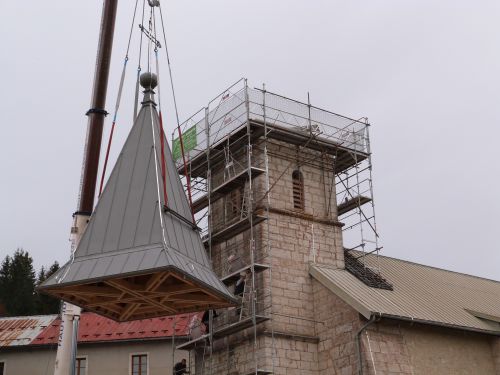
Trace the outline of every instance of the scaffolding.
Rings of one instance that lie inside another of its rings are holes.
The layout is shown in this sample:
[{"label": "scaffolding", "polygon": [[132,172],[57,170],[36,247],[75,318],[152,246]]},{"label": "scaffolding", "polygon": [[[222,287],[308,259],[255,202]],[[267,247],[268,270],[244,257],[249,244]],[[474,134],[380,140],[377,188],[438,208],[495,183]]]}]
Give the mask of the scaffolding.
[{"label": "scaffolding", "polygon": [[[182,124],[172,133],[172,150],[181,179],[191,194],[193,212],[215,272],[220,278],[240,299],[241,305],[233,309],[207,312],[204,317],[192,322],[190,340],[175,344],[176,350],[188,350],[195,355],[189,355],[190,374],[200,375],[229,374],[273,374],[275,363],[273,316],[280,315],[272,309],[272,244],[269,229],[270,198],[279,177],[271,182],[269,174],[269,145],[276,143],[298,154],[305,149],[322,154],[322,158],[302,156],[300,164],[327,169],[334,179],[329,186],[335,186],[336,206],[327,208],[336,219],[343,222],[343,242],[346,249],[360,249],[367,253],[379,251],[374,207],[368,119],[355,120],[313,106],[272,93],[265,89],[249,88],[246,79],[241,79],[216,97]],[[290,158],[290,167],[298,160]]]}]

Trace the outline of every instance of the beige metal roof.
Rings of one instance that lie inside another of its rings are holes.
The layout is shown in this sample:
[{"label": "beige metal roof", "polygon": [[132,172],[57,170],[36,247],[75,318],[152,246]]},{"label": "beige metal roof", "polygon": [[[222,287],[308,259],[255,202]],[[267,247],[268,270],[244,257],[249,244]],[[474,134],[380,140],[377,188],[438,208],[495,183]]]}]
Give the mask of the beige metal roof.
[{"label": "beige metal roof", "polygon": [[394,318],[455,327],[464,329],[486,331],[500,335],[500,282],[435,268],[389,257],[372,255],[366,255],[365,262],[372,269],[380,268],[381,275],[395,287],[393,291],[374,288],[368,286],[346,270],[315,264],[310,266],[310,274],[367,318],[374,314]]}]

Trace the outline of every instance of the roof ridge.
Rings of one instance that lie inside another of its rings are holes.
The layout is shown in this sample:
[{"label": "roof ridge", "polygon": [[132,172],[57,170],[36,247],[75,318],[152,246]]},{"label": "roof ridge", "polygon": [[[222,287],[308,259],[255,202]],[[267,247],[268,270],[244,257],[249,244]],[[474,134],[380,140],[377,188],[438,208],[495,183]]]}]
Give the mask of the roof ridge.
[{"label": "roof ridge", "polygon": [[[429,265],[424,264],[409,260],[397,258],[392,256],[382,255],[378,255],[371,253],[373,254],[366,254],[367,257],[372,257],[379,256],[384,258],[391,259],[397,261],[415,265],[433,269],[443,271],[450,273],[457,274],[474,278],[482,280],[490,281],[495,283],[500,284],[500,280],[496,280],[484,277],[461,272],[447,269]],[[351,252],[355,252],[360,254],[364,252],[357,250],[348,250]]]}]

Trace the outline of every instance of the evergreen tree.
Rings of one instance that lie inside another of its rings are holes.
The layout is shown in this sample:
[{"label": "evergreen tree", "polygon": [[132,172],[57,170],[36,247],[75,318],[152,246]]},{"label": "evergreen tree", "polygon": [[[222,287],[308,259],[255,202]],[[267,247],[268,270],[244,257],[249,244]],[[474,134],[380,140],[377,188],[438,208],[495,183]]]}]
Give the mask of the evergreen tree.
[{"label": "evergreen tree", "polygon": [[0,267],[0,305],[2,305],[2,311],[7,314],[6,301],[9,296],[8,290],[12,289],[11,288],[10,276],[12,259],[10,256],[6,256],[2,263]]},{"label": "evergreen tree", "polygon": [[8,316],[30,315],[35,312],[35,301],[34,297],[35,287],[35,272],[33,268],[33,260],[29,254],[22,249],[17,249],[12,257],[7,256],[2,263],[0,271],[0,297],[5,307]]},{"label": "evergreen tree", "polygon": [[[35,299],[36,303],[36,314],[55,314],[59,313],[60,307],[60,300],[38,292]],[[36,283],[37,287],[47,279],[60,268],[59,264],[56,260],[46,271],[43,265],[37,277],[37,281]]]}]

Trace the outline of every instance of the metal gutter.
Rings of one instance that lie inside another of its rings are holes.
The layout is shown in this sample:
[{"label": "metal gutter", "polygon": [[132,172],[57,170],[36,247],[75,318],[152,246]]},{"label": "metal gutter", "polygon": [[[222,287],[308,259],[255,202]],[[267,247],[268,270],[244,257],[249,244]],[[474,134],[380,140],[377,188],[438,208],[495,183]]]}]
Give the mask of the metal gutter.
[{"label": "metal gutter", "polygon": [[[140,338],[132,339],[114,340],[92,341],[79,341],[78,344],[79,347],[91,346],[106,345],[110,344],[121,345],[126,345],[132,343],[151,342],[149,343],[158,342],[158,343],[171,341],[172,336],[167,337],[159,338]],[[2,347],[2,352],[13,351],[29,351],[39,349],[46,349],[48,350],[57,348],[57,342],[52,343],[19,345],[15,346]],[[182,336],[175,336],[175,339],[184,341],[189,339],[189,336],[186,335]]]},{"label": "metal gutter", "polygon": [[410,317],[401,316],[382,313],[374,313],[372,314],[380,314],[380,318],[403,321],[408,322],[440,327],[445,328],[451,329],[455,329],[472,332],[476,333],[485,334],[496,336],[500,336],[500,331],[489,330],[485,330],[464,326],[441,322],[427,320]]}]

